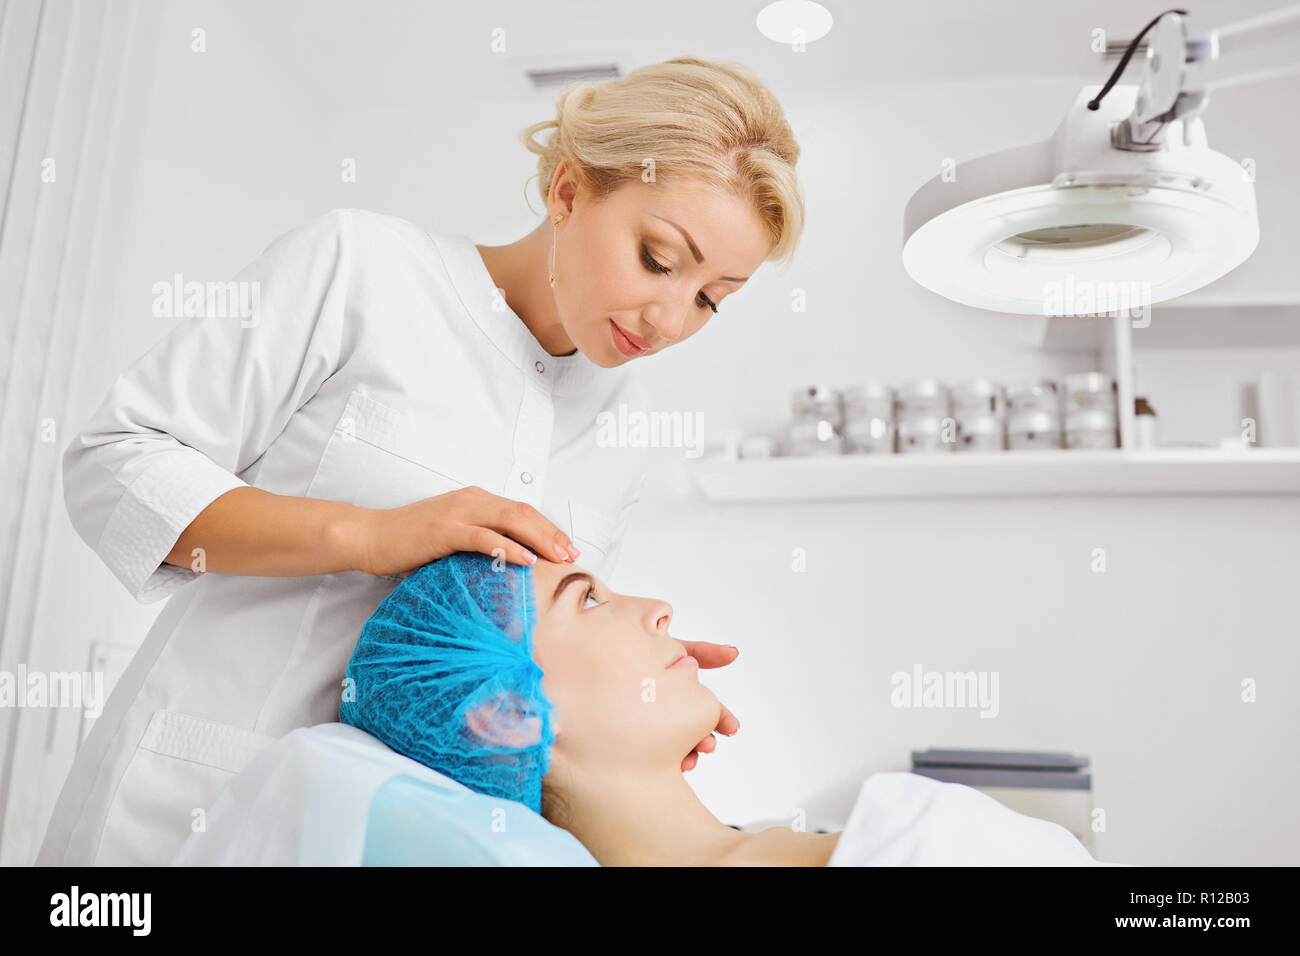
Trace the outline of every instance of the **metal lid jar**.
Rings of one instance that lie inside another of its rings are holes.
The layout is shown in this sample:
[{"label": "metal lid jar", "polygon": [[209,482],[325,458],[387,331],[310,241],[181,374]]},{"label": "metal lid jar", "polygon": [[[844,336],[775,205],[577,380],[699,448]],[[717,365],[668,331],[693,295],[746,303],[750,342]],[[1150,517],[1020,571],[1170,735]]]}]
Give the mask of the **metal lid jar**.
[{"label": "metal lid jar", "polygon": [[1067,416],[1075,411],[1090,410],[1100,410],[1113,412],[1117,409],[1116,383],[1101,372],[1085,372],[1066,376],[1062,381],[1062,411]]},{"label": "metal lid jar", "polygon": [[1000,384],[990,379],[974,379],[954,384],[951,389],[952,408],[957,428],[956,451],[1004,451],[1006,446],[1005,431],[1006,400],[1004,390]]},{"label": "metal lid jar", "polygon": [[1057,449],[1062,447],[1061,419],[1056,384],[1049,380],[1039,379],[1014,384],[1007,389],[1008,414],[1006,424],[1007,446],[1009,450],[1024,450]]},{"label": "metal lid jar", "polygon": [[892,453],[895,448],[896,426],[894,414],[895,394],[892,388],[879,382],[849,386],[843,393],[845,451],[851,453]]},{"label": "metal lid jar", "polygon": [[1094,371],[1068,375],[1062,381],[1063,430],[1065,447],[1075,449],[1102,448],[1115,448],[1119,447],[1116,383],[1103,373]]},{"label": "metal lid jar", "polygon": [[951,391],[951,400],[954,418],[989,416],[1004,418],[1006,413],[1006,399],[1003,387],[998,383],[989,379],[974,379],[953,384]]},{"label": "metal lid jar", "polygon": [[788,453],[793,456],[839,454],[843,451],[843,412],[841,395],[837,389],[827,386],[808,386],[794,390],[792,394],[792,418],[788,440]]},{"label": "metal lid jar", "polygon": [[898,390],[896,402],[898,449],[901,453],[924,452],[951,452],[956,444],[955,423],[951,416],[951,397],[947,387],[935,379],[922,379],[902,385]]},{"label": "metal lid jar", "polygon": [[1065,446],[1072,449],[1086,449],[1119,448],[1119,441],[1117,421],[1114,410],[1094,409],[1090,408],[1072,412],[1066,416],[1064,428]]},{"label": "metal lid jar", "polygon": [[956,450],[960,452],[983,451],[1004,451],[1006,447],[1006,424],[1003,418],[992,415],[958,417],[956,421],[956,431],[957,435]]},{"label": "metal lid jar", "polygon": [[951,398],[948,388],[939,381],[932,379],[923,379],[907,383],[899,387],[897,395],[897,415],[899,420],[910,417],[932,415],[942,418],[951,415]]},{"label": "metal lid jar", "polygon": [[1052,380],[1038,379],[1017,383],[1008,387],[1006,394],[1009,415],[1024,412],[1041,412],[1051,414],[1059,419],[1060,406],[1056,384]]},{"label": "metal lid jar", "polygon": [[898,449],[899,453],[943,453],[952,451],[956,445],[955,436],[955,424],[950,417],[941,418],[936,415],[916,415],[908,418],[901,418],[897,425]]}]

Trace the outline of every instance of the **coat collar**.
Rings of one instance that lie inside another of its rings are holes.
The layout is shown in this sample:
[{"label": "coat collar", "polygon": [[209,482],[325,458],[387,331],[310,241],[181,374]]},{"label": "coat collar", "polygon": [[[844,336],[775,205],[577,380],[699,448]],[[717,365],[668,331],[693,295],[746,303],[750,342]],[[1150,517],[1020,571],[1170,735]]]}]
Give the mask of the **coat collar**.
[{"label": "coat collar", "polygon": [[[432,237],[439,250],[453,284],[465,308],[485,336],[514,364],[522,370],[532,371],[550,384],[551,391],[559,396],[588,390],[596,384],[601,373],[607,376],[600,384],[614,384],[613,378],[623,372],[623,368],[605,369],[592,362],[579,350],[570,355],[556,356],[546,352],[519,316],[497,296],[495,284],[473,241],[467,235]],[[499,302],[501,311],[493,311],[493,302]]]}]

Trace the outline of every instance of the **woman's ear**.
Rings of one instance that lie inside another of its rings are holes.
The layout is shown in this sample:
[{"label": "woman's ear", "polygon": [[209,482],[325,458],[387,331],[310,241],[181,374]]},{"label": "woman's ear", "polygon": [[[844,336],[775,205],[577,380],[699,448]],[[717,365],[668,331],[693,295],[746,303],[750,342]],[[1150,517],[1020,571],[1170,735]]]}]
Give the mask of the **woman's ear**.
[{"label": "woman's ear", "polygon": [[504,705],[498,700],[490,700],[469,708],[465,715],[466,725],[478,738],[488,744],[507,749],[523,749],[541,743],[542,725],[539,717],[525,714],[518,706]]}]

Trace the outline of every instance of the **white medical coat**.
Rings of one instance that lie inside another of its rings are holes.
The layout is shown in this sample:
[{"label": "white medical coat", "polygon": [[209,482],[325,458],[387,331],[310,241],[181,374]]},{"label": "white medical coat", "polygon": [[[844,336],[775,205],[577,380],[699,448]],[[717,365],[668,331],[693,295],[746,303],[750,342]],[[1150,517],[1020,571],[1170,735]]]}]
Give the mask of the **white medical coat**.
[{"label": "white medical coat", "polygon": [[582,553],[577,564],[607,578],[645,475],[645,451],[599,441],[598,414],[645,406],[629,368],[601,369],[580,353],[552,357],[505,304],[470,238],[435,236],[400,218],[354,209],[336,209],[283,234],[235,278],[257,310],[209,307],[207,317],[187,318],[120,376],[64,456],[65,497],[74,527],[138,601],[171,597],[127,668],[78,754],[56,805],[36,863],[71,865],[166,865],[231,777],[270,742],[296,728],[337,720],[341,680],[363,623],[403,576],[377,577],[358,571],[299,577],[254,577],[195,572],[162,563],[183,530],[215,497],[248,484],[279,494],[328,499],[370,508],[393,508],[471,484],[531,504],[571,536]]}]

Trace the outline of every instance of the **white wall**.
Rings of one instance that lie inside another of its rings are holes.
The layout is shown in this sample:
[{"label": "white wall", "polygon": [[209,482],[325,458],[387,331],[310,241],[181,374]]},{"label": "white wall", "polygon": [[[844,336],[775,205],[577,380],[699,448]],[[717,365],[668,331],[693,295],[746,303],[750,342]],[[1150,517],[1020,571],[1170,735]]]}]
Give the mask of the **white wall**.
[{"label": "white wall", "polygon": [[[1284,680],[1298,669],[1294,542],[1300,534],[1300,499],[989,500],[718,507],[703,503],[683,476],[681,453],[661,452],[612,586],[666,598],[677,608],[677,636],[739,644],[741,660],[707,678],[743,723],[690,777],[708,804],[729,822],[786,815],[794,806],[833,812],[867,772],[906,768],[909,750],[939,746],[1074,750],[1092,756],[1097,800],[1109,818],[1098,845],[1103,858],[1148,864],[1297,862],[1300,837],[1289,810],[1300,798],[1300,773],[1293,764],[1300,707]],[[536,168],[516,139],[520,128],[547,115],[548,101],[474,92],[473,77],[453,76],[389,100],[355,91],[384,70],[384,50],[365,46],[349,63],[346,18],[304,17],[296,4],[265,12],[284,21],[254,30],[229,7],[162,7],[160,56],[132,219],[123,232],[120,286],[102,310],[103,342],[76,399],[85,419],[114,375],[166,331],[149,313],[150,285],[176,272],[202,279],[231,276],[281,231],[337,205],[367,207],[489,244],[517,239],[537,221],[523,202],[524,181]],[[1089,354],[1047,355],[1023,347],[1024,320],[954,306],[909,283],[899,260],[903,204],[946,156],[962,158],[1051,133],[1079,83],[1067,77],[956,80],[930,84],[800,89],[767,71],[803,142],[809,225],[797,264],[785,274],[760,273],[689,346],[645,364],[659,410],[702,411],[713,441],[729,428],[779,429],[794,385],[880,378],[1051,375],[1093,367]],[[51,621],[67,633],[137,643],[159,606],[137,607],[76,538],[64,520],[66,567],[80,597]],[[889,707],[889,674],[920,663],[927,669],[1000,671],[1001,716]],[[52,801],[77,733],[63,721],[42,783]],[[1239,119],[1233,127],[1270,138],[1259,150],[1292,156],[1293,134]],[[340,58],[303,81],[302,63],[322,47]],[[188,52],[190,29],[208,30],[209,53]],[[1239,703],[1239,682],[1258,679],[1259,703]],[[343,157],[358,159],[359,182],[338,181]],[[265,36],[288,25],[302,46],[292,49]],[[809,311],[791,313],[789,291],[807,289]],[[789,570],[795,547],[809,554],[806,573]],[[1090,570],[1096,547],[1106,548],[1107,573]],[[1290,182],[1277,193],[1297,211],[1296,186]]]},{"label": "white wall", "polygon": [[[677,608],[678,634],[740,645],[738,663],[707,678],[743,724],[692,777],[705,801],[732,820],[787,816],[795,806],[835,813],[867,771],[910,768],[909,751],[933,746],[1068,750],[1092,756],[1096,805],[1107,811],[1107,831],[1096,838],[1103,858],[1145,864],[1295,863],[1300,857],[1300,832],[1289,809],[1300,795],[1300,773],[1288,759],[1300,742],[1300,707],[1286,677],[1300,665],[1296,596],[1300,499],[1016,499],[710,506],[681,478],[682,452],[658,451],[654,483],[625,548],[618,585],[665,597]],[[708,427],[769,431],[787,420],[789,388],[821,381],[1053,374],[1092,367],[1088,354],[1046,355],[1020,346],[1019,319],[953,306],[909,282],[898,259],[903,204],[938,156],[975,154],[1051,131],[1063,107],[1070,83],[987,83],[848,91],[786,106],[813,128],[800,169],[810,197],[810,229],[793,270],[741,295],[690,346],[647,363],[661,410],[702,410]],[[1000,672],[1001,714],[986,720],[973,711],[907,710],[890,707],[890,675],[920,663],[927,670]],[[1213,380],[1216,355],[1225,382],[1266,366],[1300,372],[1297,350],[1201,351],[1193,352],[1199,374]],[[1172,371],[1186,353],[1139,352],[1154,404],[1174,418],[1188,380]],[[1216,426],[1232,421],[1231,387],[1216,382],[1220,404],[1199,408]],[[954,124],[934,132],[906,123],[928,105]],[[809,313],[792,315],[784,303],[789,285],[808,289]],[[1240,682],[1258,680],[1259,702],[1242,704]],[[808,552],[807,572],[791,571],[795,548]],[[1092,571],[1094,548],[1105,548],[1106,573]]]}]

